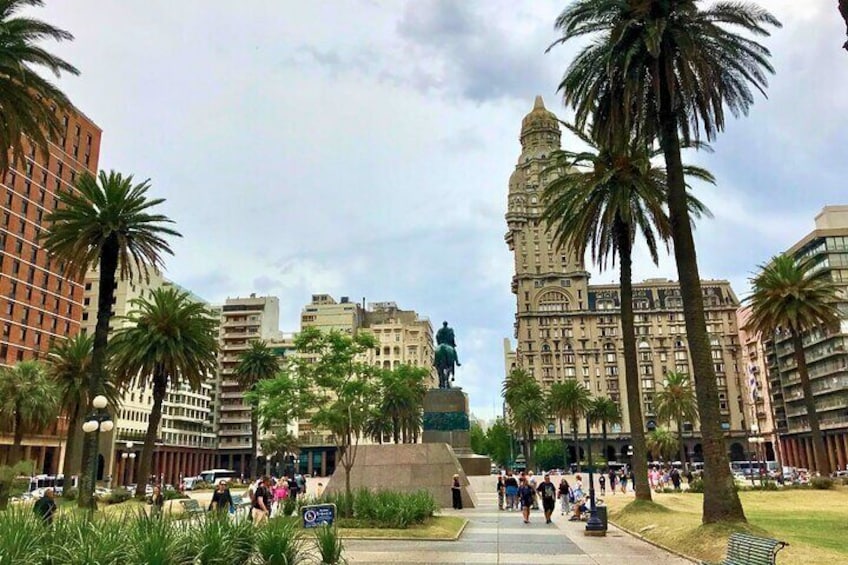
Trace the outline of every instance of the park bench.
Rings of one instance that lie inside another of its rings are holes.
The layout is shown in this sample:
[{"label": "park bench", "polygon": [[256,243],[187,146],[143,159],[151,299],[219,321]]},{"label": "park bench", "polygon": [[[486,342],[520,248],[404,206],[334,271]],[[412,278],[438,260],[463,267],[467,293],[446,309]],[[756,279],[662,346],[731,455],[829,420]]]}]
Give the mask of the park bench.
[{"label": "park bench", "polygon": [[236,510],[238,511],[251,505],[249,499],[245,499],[242,495],[236,494],[231,494],[232,503]]},{"label": "park bench", "polygon": [[199,504],[197,500],[193,499],[189,499],[185,500],[180,501],[184,508],[185,513],[189,515],[199,515],[205,513],[205,511]]},{"label": "park bench", "polygon": [[781,541],[769,538],[765,538],[743,533],[733,533],[728,540],[727,556],[719,565],[775,565],[776,553],[789,544]]}]

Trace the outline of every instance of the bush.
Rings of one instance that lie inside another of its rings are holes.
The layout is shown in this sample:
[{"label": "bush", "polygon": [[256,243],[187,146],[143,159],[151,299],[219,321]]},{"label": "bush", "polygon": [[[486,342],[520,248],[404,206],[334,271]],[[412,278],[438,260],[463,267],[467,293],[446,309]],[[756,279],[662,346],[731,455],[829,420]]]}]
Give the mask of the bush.
[{"label": "bush", "polygon": [[288,497],[283,501],[283,505],[282,510],[283,516],[291,516],[295,510],[297,506],[297,502],[293,497]]},{"label": "bush", "polygon": [[62,498],[69,501],[75,501],[78,497],[78,487],[71,487],[63,490]]},{"label": "bush", "polygon": [[302,529],[297,521],[277,517],[269,520],[266,526],[259,530],[256,537],[256,546],[259,562],[265,565],[296,565],[306,561],[307,553]]},{"label": "bush", "polygon": [[704,493],[704,484],[703,479],[697,478],[690,481],[688,491],[686,492],[697,493]]},{"label": "bush", "polygon": [[102,499],[106,504],[117,504],[125,502],[131,499],[133,495],[130,491],[124,488],[119,488],[121,489],[116,489]]},{"label": "bush", "polygon": [[842,477],[841,480],[841,484],[844,486],[848,486],[848,477]]},{"label": "bush", "polygon": [[832,478],[826,477],[813,477],[810,482],[811,488],[819,490],[828,490],[833,488],[834,482]]},{"label": "bush", "polygon": [[335,526],[324,525],[315,529],[315,539],[318,552],[321,558],[321,564],[334,565],[346,562],[343,557],[344,546],[341,538]]},{"label": "bush", "polygon": [[211,484],[201,480],[196,482],[195,482],[193,486],[193,490],[199,490],[214,489],[214,485]]},{"label": "bush", "polygon": [[365,489],[360,489],[353,494],[353,516],[356,520],[363,521],[380,528],[405,529],[411,525],[423,523],[427,518],[431,517],[437,508],[435,501],[427,491],[420,491],[413,493],[403,493],[392,491],[379,491],[375,492]]},{"label": "bush", "polygon": [[191,498],[187,495],[171,489],[167,489],[162,492],[164,501],[175,500],[183,500]]}]

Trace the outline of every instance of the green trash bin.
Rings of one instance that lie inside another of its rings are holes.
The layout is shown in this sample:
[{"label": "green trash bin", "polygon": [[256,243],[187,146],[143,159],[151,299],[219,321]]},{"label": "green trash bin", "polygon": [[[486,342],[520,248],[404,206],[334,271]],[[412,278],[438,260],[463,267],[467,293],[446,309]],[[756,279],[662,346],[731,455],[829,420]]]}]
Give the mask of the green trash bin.
[{"label": "green trash bin", "polygon": [[607,507],[604,505],[596,505],[596,513],[598,518],[601,522],[603,526],[603,530],[608,530],[608,522]]}]

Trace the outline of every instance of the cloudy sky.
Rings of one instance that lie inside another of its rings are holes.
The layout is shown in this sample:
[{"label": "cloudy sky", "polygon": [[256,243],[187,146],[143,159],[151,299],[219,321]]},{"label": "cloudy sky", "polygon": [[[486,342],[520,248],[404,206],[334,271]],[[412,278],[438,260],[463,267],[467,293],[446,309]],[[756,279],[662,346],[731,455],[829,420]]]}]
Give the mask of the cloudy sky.
[{"label": "cloudy sky", "polygon": [[[154,194],[168,199],[164,208],[183,234],[167,264],[169,277],[213,302],[257,292],[280,297],[282,331],[297,330],[300,310],[316,292],[370,301],[389,301],[455,327],[463,365],[457,380],[469,392],[474,413],[487,419],[494,414],[503,372],[502,339],[511,335],[515,303],[510,291],[511,257],[504,242],[507,181],[518,156],[520,123],[538,93],[561,118],[569,118],[555,89],[575,49],[570,46],[543,53],[556,36],[551,25],[566,1],[454,0],[293,0],[226,2],[219,0],[51,0],[36,15],[72,32],[77,40],[52,48],[81,69],[82,75],[60,80],[75,104],[104,130],[100,167],[152,179]],[[729,279],[741,297],[754,266],[811,231],[814,216],[825,204],[848,203],[848,53],[840,49],[845,33],[833,0],[759,0],[785,24],[765,44],[773,50],[776,69],[766,100],[759,97],[749,118],[732,121],[711,154],[688,157],[709,167],[719,179],[717,187],[698,187],[697,193],[712,209],[716,218],[700,223],[697,238],[702,277]],[[676,276],[672,262],[666,259],[658,269],[643,259],[635,267],[637,277]],[[614,272],[596,273],[595,282],[611,282]]]}]

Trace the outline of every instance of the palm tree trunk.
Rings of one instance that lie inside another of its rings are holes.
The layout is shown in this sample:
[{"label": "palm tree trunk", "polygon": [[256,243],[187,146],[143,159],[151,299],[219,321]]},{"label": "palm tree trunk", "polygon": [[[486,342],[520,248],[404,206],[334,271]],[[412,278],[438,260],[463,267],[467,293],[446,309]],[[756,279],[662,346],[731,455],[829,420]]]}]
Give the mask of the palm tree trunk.
[{"label": "palm tree trunk", "polygon": [[534,433],[532,427],[528,431],[526,445],[526,462],[528,471],[535,469],[534,442]]},{"label": "palm tree trunk", "polygon": [[[685,324],[694,373],[694,379],[700,418],[705,465],[704,496],[702,522],[706,524],[722,521],[745,521],[745,515],[731,475],[728,456],[721,424],[717,387],[703,307],[703,297],[689,212],[678,130],[678,114],[667,88],[660,86],[660,140],[666,164],[668,183],[668,206],[675,256],[684,311]],[[659,62],[660,75],[659,85],[671,85],[674,78],[667,75],[667,62],[662,57]]]},{"label": "palm tree trunk", "polygon": [[829,475],[832,471],[825,447],[824,438],[820,426],[819,418],[806,364],[801,333],[791,329],[791,334],[795,358],[802,387],[808,422],[810,426],[813,451],[816,470],[823,476]]},{"label": "palm tree trunk", "polygon": [[567,448],[564,432],[564,423],[563,418],[559,418],[560,431],[561,441],[563,448],[563,453],[564,457],[563,459],[564,465],[564,469],[567,471],[569,468],[569,464]]},{"label": "palm tree trunk", "polygon": [[601,421],[602,431],[603,458],[609,463],[608,454],[607,428],[607,423],[605,419]]},{"label": "palm tree trunk", "polygon": [[251,449],[250,472],[251,480],[256,479],[258,471],[258,427],[259,427],[257,411],[257,407],[253,406],[251,410]]},{"label": "palm tree trunk", "polygon": [[576,470],[578,473],[581,472],[581,460],[579,448],[578,431],[578,424],[576,415],[572,414],[571,419],[572,428],[573,444],[575,452],[576,466]]},{"label": "palm tree trunk", "polygon": [[398,444],[400,439],[400,428],[399,421],[397,416],[392,416],[393,440],[394,444]]},{"label": "palm tree trunk", "polygon": [[627,393],[627,404],[633,451],[632,463],[634,482],[633,486],[636,498],[640,500],[652,500],[650,486],[648,482],[647,451],[645,440],[645,425],[642,410],[642,402],[638,371],[635,326],[632,298],[632,243],[629,227],[617,216],[615,222],[615,235],[618,247],[620,263],[621,314],[625,372],[625,386]]},{"label": "palm tree trunk", "polygon": [[23,436],[23,429],[22,420],[20,416],[20,410],[15,410],[14,421],[13,443],[9,451],[9,464],[14,465],[23,459],[23,448],[22,444]]},{"label": "palm tree trunk", "polygon": [[[112,308],[112,300],[116,284],[119,246],[116,236],[110,236],[106,241],[101,252],[99,264],[98,299],[97,316],[92,351],[91,370],[88,385],[88,402],[85,412],[90,412],[93,408],[92,402],[95,396],[101,393],[106,377],[106,352]],[[97,466],[98,432],[84,434],[80,474],[78,504],[79,508],[93,508],[95,503],[93,495],[95,486],[94,481]]]},{"label": "palm tree trunk", "polygon": [[137,486],[135,494],[136,498],[144,498],[146,494],[146,487],[151,471],[153,455],[159,427],[162,415],[162,406],[167,390],[167,378],[162,367],[157,367],[153,379],[153,401],[140,459],[138,463],[138,471],[136,477]]},{"label": "palm tree trunk", "polygon": [[683,420],[678,420],[677,424],[679,436],[680,450],[680,459],[683,469],[687,468],[686,467],[686,449],[684,439],[683,424]]},{"label": "palm tree trunk", "polygon": [[78,401],[69,408],[69,414],[65,453],[63,461],[63,473],[65,477],[70,477],[79,473],[80,454],[79,449],[82,436],[81,430],[82,420],[82,406]]}]

